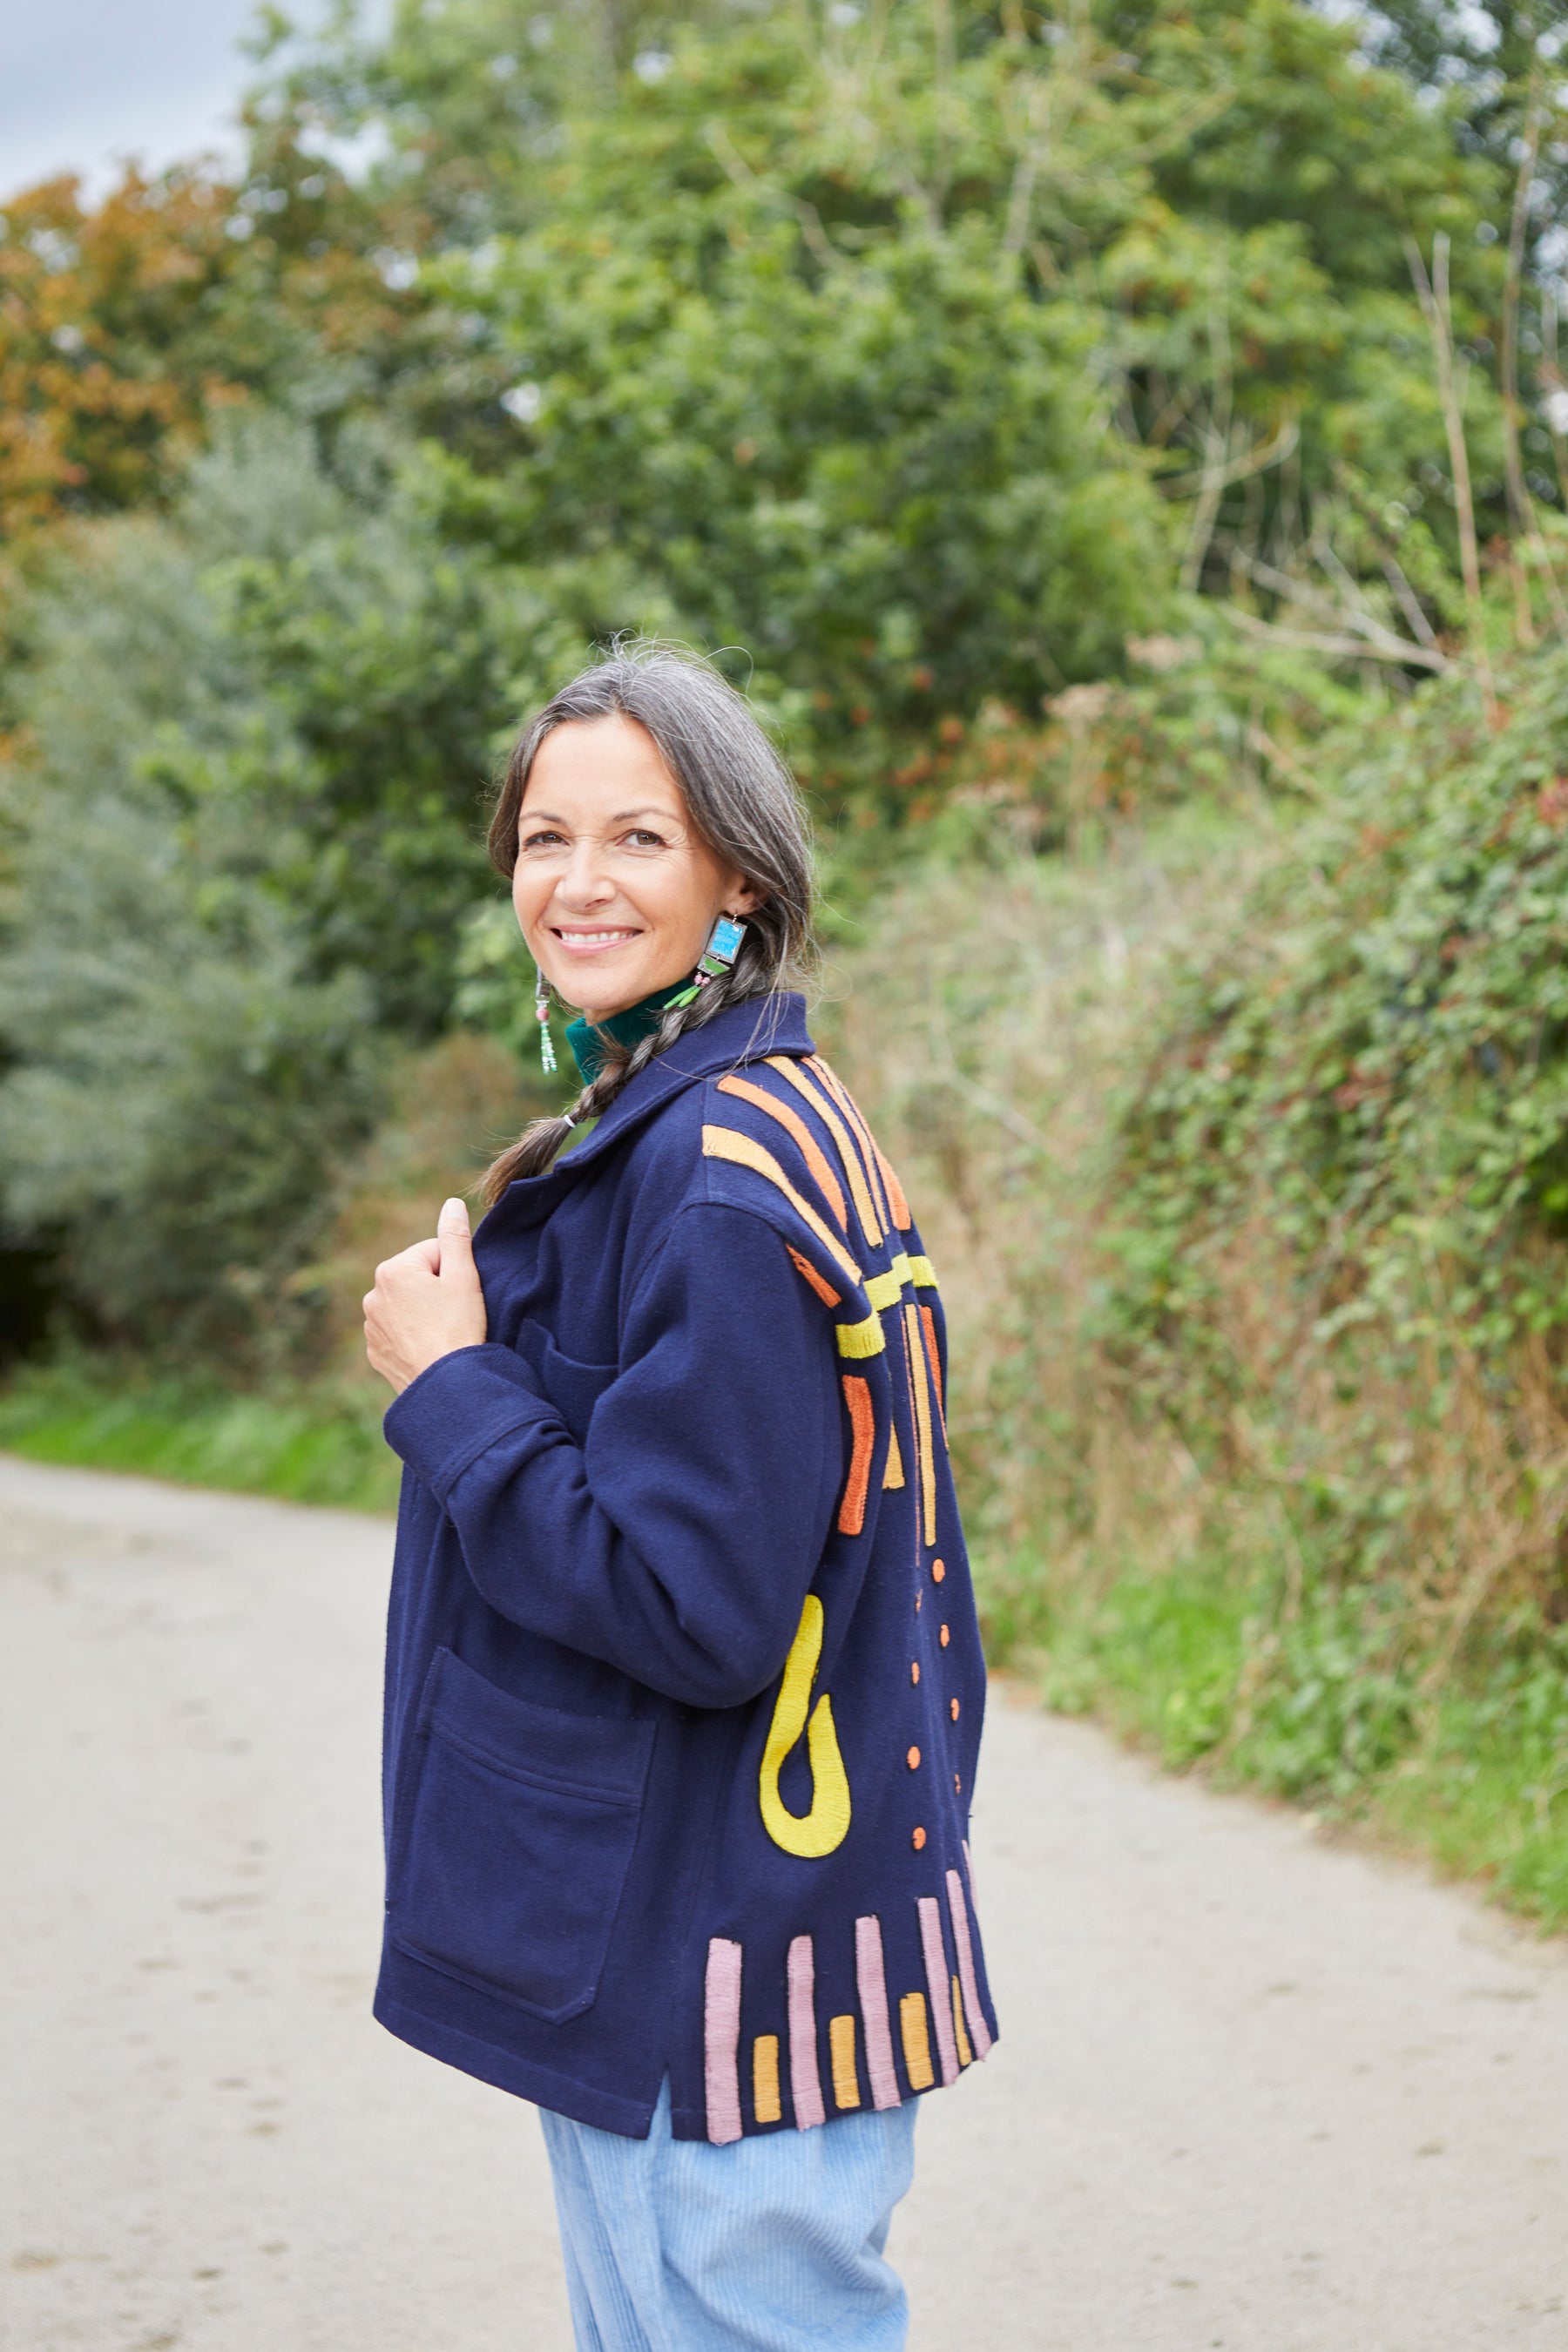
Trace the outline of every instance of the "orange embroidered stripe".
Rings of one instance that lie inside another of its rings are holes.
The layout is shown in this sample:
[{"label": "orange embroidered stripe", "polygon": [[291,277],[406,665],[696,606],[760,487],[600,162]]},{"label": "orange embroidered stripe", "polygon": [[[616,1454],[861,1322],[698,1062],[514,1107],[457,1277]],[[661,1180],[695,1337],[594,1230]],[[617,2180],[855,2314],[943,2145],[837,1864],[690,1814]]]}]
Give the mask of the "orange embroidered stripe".
[{"label": "orange embroidered stripe", "polygon": [[702,1129],[703,1154],[745,1167],[773,1183],[854,1285],[860,1283],[859,1269],[824,1220],[790,1182],[775,1158],[749,1135],[709,1123]]},{"label": "orange embroidered stripe", "polygon": [[922,1303],[919,1309],[931,1375],[931,1383],[944,1441],[946,1437],[944,1403],[942,1395],[941,1365],[933,1310]]},{"label": "orange embroidered stripe", "polygon": [[935,1477],[930,1402],[923,1345],[914,1306],[905,1305],[904,1319],[913,1381],[915,1420],[925,1543],[931,1544],[936,1540]]},{"label": "orange embroidered stripe", "polygon": [[882,1228],[857,1150],[827,1096],[805,1076],[795,1061],[786,1056],[769,1056],[769,1066],[778,1070],[819,1116],[837,1146],[861,1226],[868,1243],[875,1247],[882,1239]]},{"label": "orange embroidered stripe", "polygon": [[846,1227],[847,1213],[844,1194],[832,1171],[828,1160],[803,1118],[787,1105],[780,1102],[762,1088],[733,1074],[718,1080],[719,1090],[748,1102],[765,1112],[787,1130],[802,1152],[841,1230]]},{"label": "orange embroidered stripe", "polygon": [[851,2014],[842,2014],[829,2019],[830,2062],[836,2105],[841,2110],[858,2108],[861,2104],[856,2060],[856,2018]]},{"label": "orange embroidered stripe", "polygon": [[912,1228],[912,1215],[895,1171],[873,1139],[879,1166],[898,1230],[907,1232]]},{"label": "orange embroidered stripe", "polygon": [[840,1301],[841,1294],[833,1289],[805,1255],[791,1245],[786,1244],[789,1255],[803,1276],[820,1298],[829,1307],[837,1306]]},{"label": "orange embroidered stripe", "polygon": [[900,2000],[900,2024],[907,2074],[912,2090],[919,2092],[930,2088],[935,2080],[931,2057],[926,2006],[923,1995],[917,1990],[904,1995]]},{"label": "orange embroidered stripe", "polygon": [[833,1070],[820,1056],[810,1056],[805,1066],[831,1096],[838,1107],[858,1143],[883,1229],[891,1232],[893,1220],[881,1181],[878,1149],[852,1097]]},{"label": "orange embroidered stripe", "polygon": [[852,1428],[851,1461],[837,1518],[838,1530],[855,1536],[862,1532],[875,1438],[875,1422],[869,1382],[859,1375],[841,1375],[843,1390]]}]

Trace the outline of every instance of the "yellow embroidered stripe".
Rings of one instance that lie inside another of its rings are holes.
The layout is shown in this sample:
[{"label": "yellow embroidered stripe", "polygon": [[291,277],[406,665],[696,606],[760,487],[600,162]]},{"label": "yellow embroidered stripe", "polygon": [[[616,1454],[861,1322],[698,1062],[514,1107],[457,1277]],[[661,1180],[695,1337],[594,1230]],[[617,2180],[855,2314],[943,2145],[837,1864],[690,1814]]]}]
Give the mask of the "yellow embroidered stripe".
[{"label": "yellow embroidered stripe", "polygon": [[828,1088],[860,1144],[865,1162],[884,1225],[890,1231],[894,1223],[890,1203],[881,1175],[881,1155],[866,1122],[851,1095],[829,1066],[818,1055],[808,1057],[806,1067]]},{"label": "yellow embroidered stripe", "polygon": [[960,2068],[968,2067],[973,2062],[973,2054],[966,2030],[959,1978],[955,1974],[952,1979],[952,2005]]},{"label": "yellow embroidered stripe", "polygon": [[[737,1130],[709,1124],[702,1129],[703,1154],[748,1168],[774,1184],[853,1284],[860,1284],[860,1270],[821,1216],[795,1188],[773,1156],[752,1138]],[[875,1353],[875,1348],[858,1352]]]},{"label": "yellow embroidered stripe", "polygon": [[880,1242],[883,1231],[858,1151],[826,1094],[804,1074],[795,1059],[783,1055],[768,1057],[769,1066],[784,1076],[819,1117],[834,1140],[863,1232],[873,1248]]},{"label": "yellow embroidered stripe", "polygon": [[936,1276],[929,1256],[919,1255],[910,1256],[910,1277],[917,1287],[938,1287]]},{"label": "yellow embroidered stripe", "polygon": [[760,2124],[777,2123],[781,2117],[779,2077],[779,2038],[775,2035],[758,2035],[753,2042],[752,2070],[753,2106],[756,2122]]},{"label": "yellow embroidered stripe", "polygon": [[861,2101],[856,2064],[856,2019],[851,2013],[832,2017],[829,2022],[830,2063],[836,2105],[841,2110],[859,2107]]},{"label": "yellow embroidered stripe", "polygon": [[897,1304],[905,1283],[912,1281],[911,1262],[906,1255],[900,1253],[893,1257],[888,1271],[868,1277],[865,1284],[866,1295],[871,1305],[879,1311]]},{"label": "yellow embroidered stripe", "polygon": [[844,1194],[837,1181],[825,1153],[798,1113],[751,1082],[731,1073],[718,1081],[719,1090],[757,1107],[785,1129],[800,1150],[840,1229],[846,1229],[847,1213]]},{"label": "yellow embroidered stripe", "polygon": [[913,1991],[900,1998],[900,2032],[908,2075],[911,2089],[918,2092],[929,2088],[935,2080],[931,2057],[925,1999],[920,1991]]},{"label": "yellow embroidered stripe", "polygon": [[874,1312],[862,1322],[836,1325],[837,1344],[840,1355],[851,1359],[866,1359],[880,1353],[885,1349],[886,1341],[879,1315]]},{"label": "yellow embroidered stripe", "polygon": [[928,1545],[936,1542],[936,1511],[935,1474],[930,1396],[923,1343],[916,1308],[907,1305],[903,1310],[906,1338],[912,1379],[918,1458],[921,1495],[924,1540]]},{"label": "yellow embroidered stripe", "polygon": [[884,1473],[883,1485],[885,1489],[901,1489],[905,1484],[905,1475],[895,1421],[890,1426],[889,1448]]}]

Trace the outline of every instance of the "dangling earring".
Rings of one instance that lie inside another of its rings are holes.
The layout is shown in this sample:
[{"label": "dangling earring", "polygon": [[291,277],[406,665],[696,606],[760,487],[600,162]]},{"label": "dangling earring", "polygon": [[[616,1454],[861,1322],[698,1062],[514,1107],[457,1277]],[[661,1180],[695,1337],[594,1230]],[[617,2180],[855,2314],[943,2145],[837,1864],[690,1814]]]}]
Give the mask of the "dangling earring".
[{"label": "dangling earring", "polygon": [[554,1075],[558,1066],[549,1025],[550,1009],[550,984],[541,967],[537,971],[535,993],[535,1011],[540,1028],[542,1065],[545,1075]]},{"label": "dangling earring", "polygon": [[717,919],[690,984],[684,992],[671,999],[668,1010],[690,1004],[710,980],[721,976],[733,965],[745,938],[744,921],[721,913]]}]

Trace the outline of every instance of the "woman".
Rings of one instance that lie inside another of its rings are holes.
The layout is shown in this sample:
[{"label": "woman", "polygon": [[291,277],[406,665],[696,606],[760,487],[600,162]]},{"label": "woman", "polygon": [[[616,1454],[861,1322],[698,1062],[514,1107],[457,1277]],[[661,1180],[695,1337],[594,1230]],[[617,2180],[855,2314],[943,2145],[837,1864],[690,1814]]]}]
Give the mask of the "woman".
[{"label": "woman", "polygon": [[[807,1033],[795,980],[811,957],[810,845],[797,793],[743,699],[700,660],[646,647],[613,653],[553,698],[516,746],[489,834],[541,982],[582,1010],[568,1034],[585,1084],[567,1116],[534,1125],[489,1171],[489,1213],[471,1246],[461,1202],[447,1202],[437,1236],[382,1265],[365,1304],[369,1360],[397,1391],[385,1430],[405,1465],[390,1615],[385,1722],[388,1906],[376,2014],[395,2034],[543,2110],[578,2343],[591,2347],[893,2347],[905,2342],[906,2301],[881,2248],[910,2173],[914,2097],[987,2053],[994,2035],[972,1906],[966,1832],[984,1697],[984,1670],[943,1437],[944,1335],[936,1285],[895,1176]],[[560,1146],[587,1119],[595,1132],[557,1164]]]}]

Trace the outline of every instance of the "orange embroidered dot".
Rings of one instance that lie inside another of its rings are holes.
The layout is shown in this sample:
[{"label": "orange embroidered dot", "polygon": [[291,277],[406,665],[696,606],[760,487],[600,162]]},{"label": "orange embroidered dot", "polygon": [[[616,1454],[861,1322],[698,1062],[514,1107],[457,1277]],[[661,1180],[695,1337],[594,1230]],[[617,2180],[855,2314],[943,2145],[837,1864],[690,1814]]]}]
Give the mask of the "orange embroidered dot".
[{"label": "orange embroidered dot", "polygon": [[944,1622],[940,1629],[940,1643],[944,1648],[949,1645],[950,1638],[950,1629]]},{"label": "orange embroidered dot", "polygon": [[920,1669],[919,1661],[911,1662],[911,1684],[918,1685],[920,1679]]},{"label": "orange embroidered dot", "polygon": [[912,1843],[916,1852],[923,1849],[926,1840],[926,1832],[923,1827],[917,1826],[912,1832]]},{"label": "orange embroidered dot", "polygon": [[917,1593],[916,1607],[916,1613],[920,1613],[923,1599],[923,1594]]},{"label": "orange embroidered dot", "polygon": [[950,1701],[950,1711],[952,1721],[958,1721],[960,1714],[960,1701],[955,1697]]},{"label": "orange embroidered dot", "polygon": [[954,1782],[955,1793],[961,1793],[962,1790],[962,1782],[959,1775],[955,1772],[954,1777]]},{"label": "orange embroidered dot", "polygon": [[911,1745],[907,1753],[907,1763],[910,1771],[918,1769],[921,1759],[921,1751],[918,1746]]},{"label": "orange embroidered dot", "polygon": [[932,1561],[931,1573],[934,1580],[939,1583],[943,1580],[946,1572],[944,1562],[939,1558]]}]

